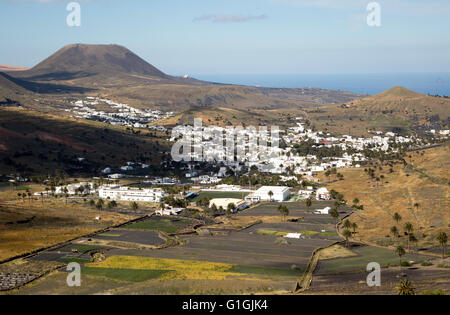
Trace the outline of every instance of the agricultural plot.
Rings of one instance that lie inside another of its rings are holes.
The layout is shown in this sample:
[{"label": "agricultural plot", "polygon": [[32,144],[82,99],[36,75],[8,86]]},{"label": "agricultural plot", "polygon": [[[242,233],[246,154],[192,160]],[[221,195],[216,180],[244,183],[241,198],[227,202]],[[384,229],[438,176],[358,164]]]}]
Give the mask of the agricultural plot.
[{"label": "agricultural plot", "polygon": [[[335,224],[336,220],[331,217],[331,215],[322,215],[312,213],[316,209],[322,209],[326,207],[332,208],[334,206],[332,201],[313,201],[311,207],[307,207],[304,201],[299,201],[295,202],[289,202],[281,203],[289,209],[289,217],[300,218],[300,222],[312,224]],[[278,209],[280,203],[265,203],[243,211],[238,214],[238,216],[259,216],[263,217],[276,216],[280,216]],[[341,217],[345,216],[351,209],[347,207],[342,207],[339,209]]]},{"label": "agricultural plot", "polygon": [[331,224],[314,224],[291,222],[287,222],[285,223],[265,223],[250,227],[247,231],[254,234],[263,235],[268,235],[279,236],[283,237],[289,233],[300,233],[303,239],[320,239],[333,241],[337,241],[341,240],[335,230],[335,226]]},{"label": "agricultural plot", "polygon": [[[395,251],[389,249],[369,246],[362,246],[351,250],[358,255],[351,257],[339,258],[319,261],[318,267],[316,270],[316,274],[322,275],[323,274],[330,274],[365,270],[367,266],[370,262],[377,262],[383,267],[399,265],[400,261],[398,256],[393,252]],[[413,253],[409,253],[402,257],[402,261],[408,261],[421,262],[430,258],[427,256]]]},{"label": "agricultural plot", "polygon": [[205,236],[194,236],[184,237],[186,244],[176,247],[153,251],[111,250],[107,255],[120,255],[141,256],[159,258],[194,260],[246,265],[251,266],[268,267],[290,269],[293,265],[303,270],[308,263],[312,253],[316,248],[326,246],[333,241],[316,239],[306,240],[289,240],[287,244],[281,244],[272,236],[257,235],[246,230],[225,235]]},{"label": "agricultural plot", "polygon": [[[314,275],[310,289],[306,292],[309,294],[343,294],[374,295],[397,294],[397,287],[402,278],[399,276],[400,272],[398,267],[392,267],[382,270],[381,279],[381,286],[377,287],[369,287],[366,283],[367,272],[353,272],[338,274]],[[403,268],[403,272],[416,289],[416,294],[432,294],[436,292],[441,292],[448,295],[450,291],[450,279],[448,276],[448,270],[443,269],[427,268],[418,267],[420,268]]]},{"label": "agricultural plot", "polygon": [[112,241],[128,242],[137,244],[150,245],[158,246],[164,243],[164,240],[159,237],[158,233],[153,231],[137,230],[116,229],[112,229],[108,231],[108,232],[96,235],[93,239]]},{"label": "agricultural plot", "polygon": [[166,217],[152,216],[152,217],[123,227],[122,229],[129,230],[155,231],[160,231],[168,233],[175,233],[179,231],[188,227],[193,224],[193,221],[186,219],[174,218]]},{"label": "agricultural plot", "polygon": [[191,200],[195,202],[199,201],[204,198],[208,198],[212,199],[219,198],[228,198],[239,199],[243,199],[250,193],[246,192],[231,192],[211,191],[203,191],[199,193],[200,194]]}]

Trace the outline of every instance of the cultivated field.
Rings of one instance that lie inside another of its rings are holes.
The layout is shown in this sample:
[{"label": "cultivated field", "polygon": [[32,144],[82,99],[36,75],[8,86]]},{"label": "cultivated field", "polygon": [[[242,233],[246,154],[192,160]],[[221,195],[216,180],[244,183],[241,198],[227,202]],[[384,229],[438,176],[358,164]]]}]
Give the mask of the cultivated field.
[{"label": "cultivated field", "polygon": [[[86,205],[81,201],[76,203],[70,203],[66,204],[64,199],[32,199],[18,200],[17,194],[19,191],[5,189],[0,192],[0,260],[4,260],[14,256],[24,254],[41,248],[46,247],[78,237],[115,225],[131,220],[131,216],[111,212],[94,210]],[[37,191],[44,188],[34,185],[30,185],[29,188],[31,192]],[[101,220],[94,220],[98,215]]]}]

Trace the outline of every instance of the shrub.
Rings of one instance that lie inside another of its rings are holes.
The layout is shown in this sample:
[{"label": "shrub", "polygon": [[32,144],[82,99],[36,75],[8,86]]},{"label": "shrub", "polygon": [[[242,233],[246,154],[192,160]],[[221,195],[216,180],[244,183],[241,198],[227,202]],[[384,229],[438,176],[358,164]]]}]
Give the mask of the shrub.
[{"label": "shrub", "polygon": [[436,290],[426,290],[419,294],[424,295],[445,295],[445,293],[441,290],[443,289],[440,289]]}]

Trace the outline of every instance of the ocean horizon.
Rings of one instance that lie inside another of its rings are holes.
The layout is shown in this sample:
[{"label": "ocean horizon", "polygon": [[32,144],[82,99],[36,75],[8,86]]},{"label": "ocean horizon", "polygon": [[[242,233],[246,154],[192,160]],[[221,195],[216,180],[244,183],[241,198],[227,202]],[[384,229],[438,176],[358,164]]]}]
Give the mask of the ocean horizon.
[{"label": "ocean horizon", "polygon": [[433,95],[450,96],[450,73],[406,73],[392,74],[387,74],[194,74],[190,76],[200,80],[222,83],[240,85],[277,88],[304,88],[308,87],[325,89],[350,91],[355,93],[373,95],[384,91],[396,86],[401,86],[420,93]]}]

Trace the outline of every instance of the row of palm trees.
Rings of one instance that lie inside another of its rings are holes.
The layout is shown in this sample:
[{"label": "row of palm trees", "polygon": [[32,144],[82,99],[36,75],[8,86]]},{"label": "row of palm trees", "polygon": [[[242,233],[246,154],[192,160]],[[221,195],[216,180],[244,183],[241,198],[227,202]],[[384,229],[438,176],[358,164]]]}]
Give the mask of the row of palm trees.
[{"label": "row of palm trees", "polygon": [[[406,240],[407,242],[407,248],[410,252],[410,243],[418,244],[418,240],[414,234],[414,225],[410,222],[406,222],[403,227],[406,235],[408,236]],[[399,248],[400,246],[400,234],[399,230],[397,226],[401,222],[402,218],[400,214],[396,212],[393,216],[394,221],[398,224],[391,227],[390,231],[393,236],[396,237]],[[436,240],[440,243],[439,244],[442,249],[442,257],[444,260],[446,252],[446,247],[448,240],[448,235],[442,231],[436,236]],[[413,206],[417,207],[420,205],[417,203]]]},{"label": "row of palm trees", "polygon": [[[344,229],[342,233],[343,236],[346,240],[346,244],[348,248],[349,246],[349,239],[355,234],[358,227],[357,223],[351,221],[347,219],[343,222],[343,227]],[[354,231],[351,231],[352,230]]]}]

